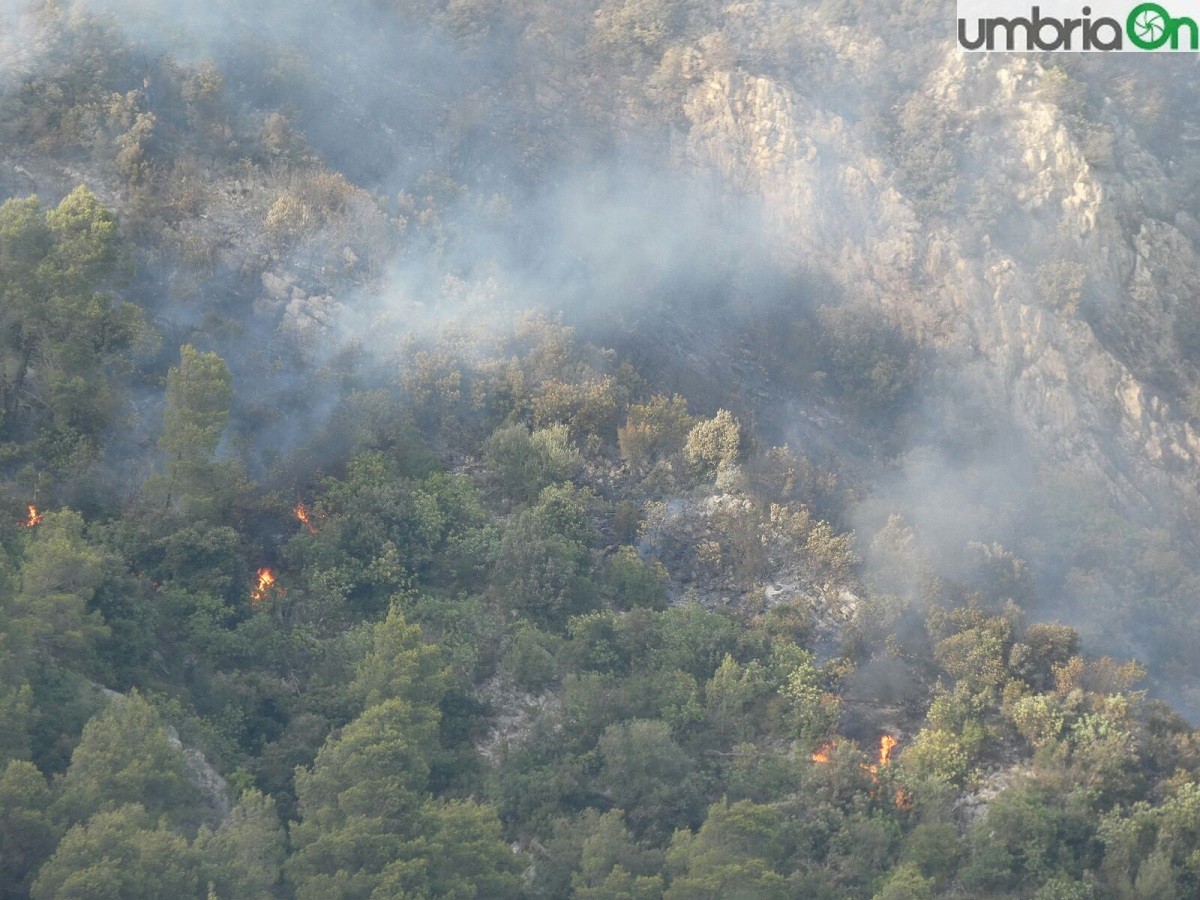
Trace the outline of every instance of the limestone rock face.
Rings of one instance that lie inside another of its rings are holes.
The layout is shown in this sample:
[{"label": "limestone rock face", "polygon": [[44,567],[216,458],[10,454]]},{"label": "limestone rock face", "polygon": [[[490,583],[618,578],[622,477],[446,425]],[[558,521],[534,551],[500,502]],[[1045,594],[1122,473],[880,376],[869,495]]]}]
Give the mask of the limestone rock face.
[{"label": "limestone rock face", "polygon": [[285,278],[275,273],[267,271],[262,273],[261,278],[262,285],[264,290],[269,297],[276,299],[283,299],[290,296],[292,287],[289,281]]},{"label": "limestone rock face", "polygon": [[[184,754],[187,778],[198,791],[211,821],[220,822],[227,818],[231,808],[230,789],[228,783],[212,765],[200,750],[183,744],[176,728],[169,724],[163,727],[168,741]],[[94,684],[90,687],[108,703],[122,704],[128,701],[128,695]]]},{"label": "limestone rock face", "polygon": [[291,299],[287,302],[280,327],[281,331],[293,339],[296,344],[302,347],[310,347],[317,343],[319,339],[339,321],[343,308],[342,304],[330,295],[319,295],[307,296],[301,289],[295,288],[291,295]]},{"label": "limestone rock face", "polygon": [[[737,67],[700,72],[682,105],[689,127],[678,151],[685,164],[711,170],[762,199],[785,244],[852,293],[876,303],[917,332],[925,344],[966,362],[977,394],[1000,406],[1046,458],[1108,477],[1115,499],[1136,506],[1171,496],[1195,502],[1200,446],[1184,411],[1185,384],[1196,382],[1194,369],[1182,369],[1171,327],[1200,292],[1195,221],[1174,211],[1172,178],[1117,115],[1084,125],[1064,111],[1057,94],[1061,79],[1033,57],[972,55],[948,49],[924,74],[901,119],[912,116],[943,136],[959,202],[932,214],[890,147],[882,147],[820,96]],[[823,44],[851,69],[877,50],[870,40],[847,40],[839,29],[825,29]],[[1074,302],[1055,288],[1055,272],[1082,275]]]},{"label": "limestone rock face", "polygon": [[198,788],[205,803],[215,820],[224,821],[228,816],[231,808],[229,784],[198,749],[183,745],[174,727],[168,726],[167,735],[172,744],[180,748],[185,756],[188,778]]}]

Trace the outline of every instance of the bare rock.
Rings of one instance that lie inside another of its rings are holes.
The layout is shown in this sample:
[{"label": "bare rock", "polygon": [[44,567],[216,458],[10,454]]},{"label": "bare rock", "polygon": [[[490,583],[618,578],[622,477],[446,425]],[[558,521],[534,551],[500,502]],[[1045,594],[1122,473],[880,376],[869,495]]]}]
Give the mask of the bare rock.
[{"label": "bare rock", "polygon": [[262,285],[268,296],[278,299],[286,299],[290,296],[291,290],[291,283],[283,278],[271,272],[263,272],[261,276]]},{"label": "bare rock", "polygon": [[280,329],[300,346],[307,347],[313,346],[326,332],[333,328],[344,310],[344,306],[329,294],[320,296],[294,297],[287,303]]}]

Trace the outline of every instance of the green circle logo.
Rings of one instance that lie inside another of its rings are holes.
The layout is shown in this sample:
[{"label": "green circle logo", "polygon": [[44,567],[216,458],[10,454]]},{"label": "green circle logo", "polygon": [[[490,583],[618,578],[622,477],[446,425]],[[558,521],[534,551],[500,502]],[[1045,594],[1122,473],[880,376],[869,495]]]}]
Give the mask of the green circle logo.
[{"label": "green circle logo", "polygon": [[1171,35],[1171,16],[1164,7],[1154,2],[1146,2],[1138,5],[1130,12],[1126,22],[1126,31],[1131,41],[1138,47],[1145,50],[1154,50],[1163,46]]}]

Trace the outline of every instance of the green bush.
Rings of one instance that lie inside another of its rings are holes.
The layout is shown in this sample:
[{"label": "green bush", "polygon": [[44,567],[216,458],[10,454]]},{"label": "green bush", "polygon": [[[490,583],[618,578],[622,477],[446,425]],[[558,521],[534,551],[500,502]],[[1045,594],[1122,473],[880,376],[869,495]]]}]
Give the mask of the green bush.
[{"label": "green bush", "polygon": [[500,487],[506,497],[519,502],[527,502],[534,499],[546,485],[571,478],[580,468],[581,458],[570,442],[568,426],[557,424],[531,432],[521,425],[503,427],[494,432],[484,445],[485,460],[496,474]]}]

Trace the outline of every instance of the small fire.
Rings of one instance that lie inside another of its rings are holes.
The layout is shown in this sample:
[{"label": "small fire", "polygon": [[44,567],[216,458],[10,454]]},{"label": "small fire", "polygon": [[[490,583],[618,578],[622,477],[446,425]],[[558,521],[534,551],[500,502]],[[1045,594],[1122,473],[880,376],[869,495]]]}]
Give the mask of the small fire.
[{"label": "small fire", "polygon": [[[873,782],[879,784],[879,770],[889,765],[892,753],[899,744],[898,739],[891,735],[885,733],[880,739],[878,764],[874,765],[862,764],[861,768],[864,773],[868,774]],[[810,755],[812,762],[819,764],[830,764],[835,745],[832,741],[824,744]],[[896,806],[904,811],[912,807],[912,798],[904,788],[896,788],[894,799]],[[877,796],[873,791],[872,796]]]},{"label": "small fire", "polygon": [[317,535],[319,530],[312,524],[309,511],[305,503],[302,501],[297,503],[293,511],[296,519],[304,525],[311,535]]},{"label": "small fire", "polygon": [[35,505],[31,504],[27,506],[28,514],[27,518],[21,523],[22,527],[32,528],[42,523],[43,517]]},{"label": "small fire", "polygon": [[251,600],[255,603],[263,601],[267,596],[270,589],[275,585],[276,577],[269,568],[262,568],[257,571],[258,585],[251,593]]},{"label": "small fire", "polygon": [[884,734],[880,740],[879,761],[878,765],[881,767],[888,765],[893,751],[899,742],[896,738],[888,734]]},{"label": "small fire", "polygon": [[811,761],[820,764],[828,764],[831,760],[831,755],[834,749],[834,744],[831,742],[823,745],[810,755]]}]

